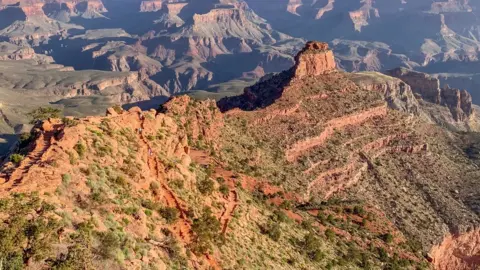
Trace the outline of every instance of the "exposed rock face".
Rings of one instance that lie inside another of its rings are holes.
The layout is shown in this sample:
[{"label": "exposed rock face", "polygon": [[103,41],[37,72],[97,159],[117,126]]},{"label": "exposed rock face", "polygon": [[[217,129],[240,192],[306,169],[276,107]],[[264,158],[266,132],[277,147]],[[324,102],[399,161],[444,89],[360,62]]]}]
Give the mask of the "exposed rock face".
[{"label": "exposed rock face", "polygon": [[433,247],[429,254],[436,270],[449,270],[453,269],[458,270],[462,270],[477,269],[480,265],[480,230],[477,229],[467,233],[456,235],[449,235],[444,239],[442,243]]},{"label": "exposed rock face", "polygon": [[402,68],[397,68],[386,72],[388,75],[399,78],[411,86],[413,91],[421,96],[426,101],[446,106],[450,109],[453,117],[456,121],[466,121],[473,115],[472,102],[472,96],[465,90],[454,89],[447,86],[443,88],[440,88],[440,80],[427,74],[413,71]]},{"label": "exposed rock face", "polygon": [[323,42],[310,41],[306,45],[297,55],[295,58],[294,77],[301,78],[307,76],[316,76],[324,74],[335,70],[336,66],[333,51],[329,49],[328,44]]},{"label": "exposed rock face", "polygon": [[362,88],[382,93],[390,108],[401,111],[412,113],[416,115],[421,115],[421,110],[419,104],[410,86],[401,80],[396,78],[390,77],[380,73],[374,72],[361,72],[359,73],[353,73],[349,74],[350,79]]},{"label": "exposed rock face", "polygon": [[428,74],[417,72],[402,68],[397,68],[386,72],[387,75],[392,76],[398,78],[402,80],[409,85],[410,85],[413,91],[418,94],[425,100],[434,103],[439,104],[441,100],[441,95],[440,84],[439,80],[431,77]]}]

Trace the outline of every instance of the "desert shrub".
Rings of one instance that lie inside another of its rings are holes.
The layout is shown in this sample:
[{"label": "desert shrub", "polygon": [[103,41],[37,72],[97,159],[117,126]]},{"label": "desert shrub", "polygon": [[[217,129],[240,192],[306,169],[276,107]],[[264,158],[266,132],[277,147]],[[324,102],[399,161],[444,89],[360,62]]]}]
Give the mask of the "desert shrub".
[{"label": "desert shrub", "polygon": [[202,213],[200,217],[193,220],[192,229],[195,234],[194,244],[193,247],[193,251],[197,253],[202,254],[210,250],[211,250],[213,244],[217,245],[223,243],[223,234],[221,234],[221,226],[220,222],[212,213],[211,208],[205,208]]},{"label": "desert shrub", "polygon": [[281,236],[281,232],[280,225],[278,222],[270,221],[267,224],[261,227],[261,232],[264,234],[268,235],[272,240],[277,241],[279,240]]},{"label": "desert shrub", "polygon": [[17,153],[13,154],[10,157],[10,161],[16,164],[19,164],[24,158],[24,156],[20,154],[15,154]]},{"label": "desert shrub", "polygon": [[334,231],[330,229],[326,229],[325,233],[325,237],[326,236],[328,240],[333,240],[335,239],[335,235]]},{"label": "desert shrub", "polygon": [[71,118],[64,117],[63,119],[62,117],[62,123],[67,127],[71,127],[75,126],[79,124],[79,121]]},{"label": "desert shrub", "polygon": [[225,179],[222,177],[217,177],[216,180],[219,184],[224,184],[225,183]]},{"label": "desert shrub", "polygon": [[120,175],[115,175],[117,176],[112,176],[108,177],[108,180],[112,183],[119,186],[123,187],[127,187],[128,186],[128,182],[126,178],[124,176]]},{"label": "desert shrub", "polygon": [[303,240],[299,242],[298,247],[300,252],[305,254],[309,259],[313,261],[318,262],[324,259],[325,255],[320,249],[321,244],[319,239],[318,238],[314,233],[310,232],[304,237],[304,239]]},{"label": "desert shrub", "polygon": [[363,216],[362,217],[365,215],[365,211],[363,207],[361,206],[357,206],[359,205],[355,206],[354,205],[353,212],[354,214],[359,216]]},{"label": "desert shrub", "polygon": [[[8,198],[0,200],[0,210],[5,216],[0,223],[0,261],[3,265],[3,269],[24,269],[24,262],[40,262],[45,260],[54,258],[52,247],[58,241],[57,231],[61,228],[61,224],[55,219],[51,217],[51,213],[55,207],[44,202],[39,199],[38,194],[15,194]],[[36,218],[31,218],[32,214]]]},{"label": "desert shrub", "polygon": [[309,220],[303,220],[301,223],[302,228],[304,228],[306,230],[312,230],[313,228],[312,222]]},{"label": "desert shrub", "polygon": [[184,181],[181,179],[175,179],[170,182],[170,186],[171,186],[178,189],[183,189],[184,187]]},{"label": "desert shrub", "polygon": [[384,242],[388,244],[392,243],[394,239],[393,240],[393,236],[389,233],[385,233],[387,234],[383,234],[381,237]]},{"label": "desert shrub", "polygon": [[161,185],[157,182],[151,182],[150,185],[150,190],[155,191],[155,192],[159,190],[160,186]]},{"label": "desert shrub", "polygon": [[377,250],[378,256],[380,261],[385,262],[387,262],[389,257],[388,258],[388,254],[384,248],[380,247],[378,247]]},{"label": "desert shrub", "polygon": [[173,236],[170,235],[169,234],[163,244],[163,247],[170,259],[174,269],[187,269],[188,267],[188,262],[184,256],[183,257],[182,252],[180,246],[177,241]]},{"label": "desert shrub", "polygon": [[287,222],[291,220],[289,218],[283,211],[279,210],[274,210],[274,213],[273,211],[274,216],[273,217],[275,221],[280,222]]},{"label": "desert shrub", "polygon": [[86,146],[82,143],[80,142],[76,142],[78,143],[74,146],[74,150],[76,151],[80,158],[83,158],[85,155],[87,149]]},{"label": "desert shrub", "polygon": [[143,199],[141,203],[142,207],[152,210],[158,210],[160,209],[160,205],[158,203],[154,202],[153,201],[149,199],[145,199],[144,201]]},{"label": "desert shrub", "polygon": [[280,205],[280,209],[281,208],[288,210],[292,209],[293,204],[292,202],[288,200],[284,200]]},{"label": "desert shrub", "polygon": [[46,120],[50,118],[59,118],[62,112],[61,110],[56,108],[50,107],[40,107],[32,111],[27,114],[31,119],[33,119],[29,122],[32,124],[38,123],[37,122]]},{"label": "desert shrub", "polygon": [[229,194],[229,189],[227,185],[223,184],[221,186],[220,184],[219,191],[219,192],[226,196],[227,195]]},{"label": "desert shrub", "polygon": [[24,148],[29,145],[29,143],[33,140],[33,136],[32,133],[26,132],[24,133],[22,133],[19,138],[19,147],[20,149]]},{"label": "desert shrub", "polygon": [[198,182],[197,183],[197,187],[201,194],[202,193],[204,195],[209,195],[213,192],[214,188],[214,182],[208,178],[206,178]]},{"label": "desert shrub", "polygon": [[99,248],[100,254],[105,258],[110,258],[112,259],[116,257],[116,253],[119,248],[121,247],[123,240],[121,236],[117,233],[113,231],[108,231],[106,232],[102,232],[98,233],[99,235],[99,239],[101,244]]},{"label": "desert shrub", "polygon": [[322,211],[319,211],[317,215],[317,218],[322,225],[326,225],[327,221],[326,223],[327,219],[325,215]]},{"label": "desert shrub", "polygon": [[112,107],[116,113],[117,112],[119,114],[121,114],[123,112],[123,108],[119,105],[117,104]]},{"label": "desert shrub", "polygon": [[66,186],[68,186],[71,180],[71,175],[69,174],[63,174],[62,177],[62,184]]},{"label": "desert shrub", "polygon": [[173,207],[164,207],[160,209],[159,210],[159,214],[166,220],[168,224],[172,224],[172,223],[176,222],[179,216],[179,210]]},{"label": "desert shrub", "polygon": [[333,215],[329,214],[327,217],[327,222],[331,224],[335,224],[335,217],[334,219]]}]

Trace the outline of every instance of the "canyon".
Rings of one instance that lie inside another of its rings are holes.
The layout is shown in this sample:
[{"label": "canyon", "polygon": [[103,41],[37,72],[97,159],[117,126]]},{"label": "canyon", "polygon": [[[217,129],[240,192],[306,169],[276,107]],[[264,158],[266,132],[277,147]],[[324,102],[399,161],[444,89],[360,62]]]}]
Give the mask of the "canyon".
[{"label": "canyon", "polygon": [[[294,0],[275,2],[253,0],[175,1],[101,1],[0,0],[0,154],[2,161],[0,175],[0,235],[0,261],[7,269],[17,263],[25,268],[148,269],[362,269],[372,267],[399,269],[474,269],[479,266],[479,171],[480,127],[478,83],[478,53],[477,0],[424,1],[326,1]],[[60,111],[60,119],[33,115],[33,109],[47,106]],[[28,234],[33,228],[40,233]]]}]

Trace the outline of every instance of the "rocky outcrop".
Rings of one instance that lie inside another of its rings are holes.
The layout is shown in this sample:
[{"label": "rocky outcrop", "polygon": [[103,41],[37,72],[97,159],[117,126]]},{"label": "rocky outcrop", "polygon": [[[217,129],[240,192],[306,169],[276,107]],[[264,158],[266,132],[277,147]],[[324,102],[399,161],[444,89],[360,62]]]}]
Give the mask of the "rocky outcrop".
[{"label": "rocky outcrop", "polygon": [[385,72],[387,75],[398,78],[406,83],[411,86],[412,90],[419,95],[426,101],[434,103],[439,104],[441,100],[441,96],[440,83],[438,79],[433,78],[427,74],[410,70],[403,68],[397,68]]},{"label": "rocky outcrop", "polygon": [[433,77],[425,73],[417,72],[402,68],[397,68],[386,72],[388,75],[399,78],[409,85],[410,85],[413,91],[426,101],[448,107],[455,121],[467,121],[472,117],[474,112],[472,106],[472,97],[466,90],[462,90],[451,88],[447,85],[443,88],[441,88],[439,79]]},{"label": "rocky outcrop", "polygon": [[246,110],[252,110],[259,107],[265,107],[272,103],[281,96],[286,86],[293,80],[301,80],[302,78],[319,76],[325,74],[335,71],[335,60],[332,51],[328,49],[328,44],[314,41],[309,41],[304,47],[295,57],[295,65],[290,69],[273,76],[267,75],[256,84],[245,89],[243,95],[221,99],[218,104],[221,110],[225,111],[237,107]]},{"label": "rocky outcrop", "polygon": [[305,46],[297,55],[295,58],[294,75],[296,78],[300,78],[308,76],[316,76],[324,74],[336,70],[336,65],[333,53],[333,51],[329,49],[328,44],[323,42],[309,41]]},{"label": "rocky outcrop", "polygon": [[140,11],[143,12],[155,12],[162,9],[163,5],[163,1],[142,1],[140,7]]},{"label": "rocky outcrop", "polygon": [[167,6],[167,10],[169,15],[173,16],[177,16],[188,3],[169,3],[165,6]]},{"label": "rocky outcrop", "polygon": [[462,90],[451,88],[447,85],[441,89],[442,99],[442,103],[449,107],[454,118],[458,121],[464,121],[468,120],[473,113],[472,102],[472,98],[470,94],[466,90]]},{"label": "rocky outcrop", "polygon": [[210,13],[202,14],[194,14],[193,19],[195,24],[202,23],[209,23],[213,22],[218,23],[224,23],[233,20],[237,21],[241,24],[245,22],[246,18],[244,17],[244,13],[239,9],[225,9],[221,8],[223,9],[214,9],[209,12]]},{"label": "rocky outcrop", "polygon": [[451,270],[449,269],[462,270],[477,269],[480,265],[480,230],[477,229],[466,233],[455,235],[447,235],[441,243],[432,248],[429,255],[434,265],[435,269],[440,270]]}]

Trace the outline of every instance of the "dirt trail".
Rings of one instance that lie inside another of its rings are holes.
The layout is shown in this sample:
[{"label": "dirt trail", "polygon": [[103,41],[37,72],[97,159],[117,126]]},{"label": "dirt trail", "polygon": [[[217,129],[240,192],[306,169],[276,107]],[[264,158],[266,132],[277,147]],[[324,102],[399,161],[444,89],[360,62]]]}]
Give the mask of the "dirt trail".
[{"label": "dirt trail", "polygon": [[[173,227],[174,234],[187,245],[193,242],[193,233],[191,229],[191,223],[187,216],[187,211],[181,202],[167,184],[159,168],[162,166],[160,160],[154,152],[149,142],[145,137],[143,133],[145,129],[145,117],[140,117],[142,131],[138,133],[144,145],[147,149],[148,158],[147,163],[151,172],[152,172],[157,181],[159,181],[161,188],[163,191],[162,201],[169,207],[176,208],[179,212],[180,217]],[[221,269],[215,259],[211,255],[207,253],[205,257],[212,269]],[[192,254],[192,260],[195,268],[198,268],[198,260],[195,255]]]},{"label": "dirt trail", "polygon": [[[215,166],[214,173],[215,177],[221,177],[226,180],[229,187],[229,193],[226,197],[227,202],[224,206],[224,210],[220,216],[220,220],[222,228],[222,233],[226,234],[228,227],[229,223],[233,217],[235,211],[239,204],[239,200],[237,191],[235,189],[235,183],[233,177],[234,173],[230,171],[225,170],[222,166]],[[214,162],[218,165],[220,165],[220,163],[201,151],[195,150],[191,150],[190,153],[192,160],[201,165],[208,165]]]},{"label": "dirt trail", "polygon": [[10,186],[5,188],[9,190],[21,184],[24,177],[28,175],[29,169],[40,161],[45,153],[51,145],[57,131],[64,127],[62,124],[54,124],[47,122],[44,123],[42,132],[37,140],[35,145],[32,151],[21,161],[19,165],[11,174],[6,177],[4,185],[8,185]]},{"label": "dirt trail", "polygon": [[222,234],[226,234],[227,229],[230,221],[233,217],[234,212],[236,208],[238,205],[238,195],[236,191],[231,189],[228,195],[228,202],[225,206],[224,205],[225,209],[221,216],[220,221],[222,225]]}]

